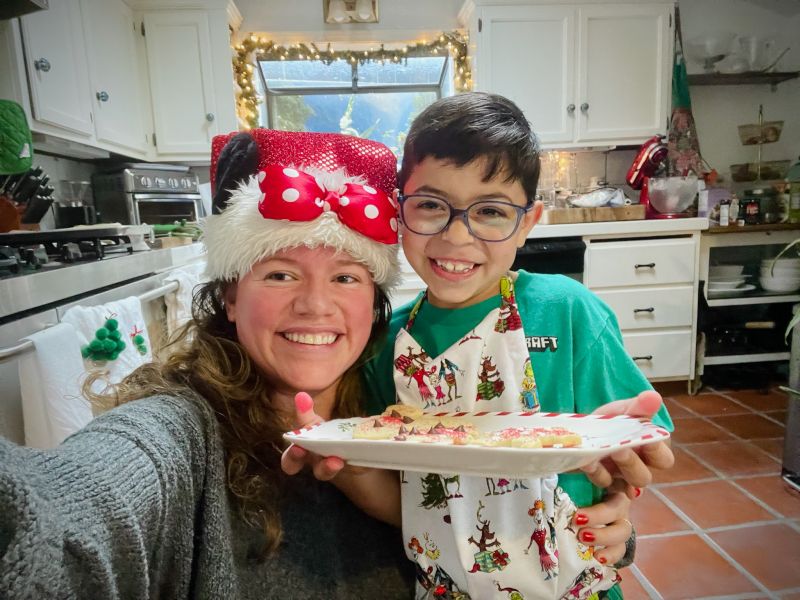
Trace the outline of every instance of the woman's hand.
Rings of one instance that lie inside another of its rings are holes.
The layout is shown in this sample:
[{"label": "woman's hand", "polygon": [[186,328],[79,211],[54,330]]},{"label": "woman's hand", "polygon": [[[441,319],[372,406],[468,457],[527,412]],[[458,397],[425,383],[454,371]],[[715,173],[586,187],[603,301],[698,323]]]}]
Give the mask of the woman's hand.
[{"label": "woman's hand", "polygon": [[619,479],[609,491],[604,500],[592,506],[578,509],[572,520],[574,528],[577,529],[578,540],[587,545],[592,545],[596,548],[594,556],[601,564],[613,565],[620,561],[626,553],[626,542],[631,536],[633,529],[629,516],[631,501],[625,491],[626,484]]},{"label": "woman's hand", "polygon": [[[323,457],[293,444],[283,452],[281,459],[282,470],[289,475],[296,475],[308,465],[317,479],[324,481],[330,481],[338,488],[357,506],[372,517],[398,527],[401,523],[400,488],[398,473],[381,469],[348,466],[340,457]],[[299,392],[295,397],[297,427],[305,427],[325,420],[314,412],[312,399],[306,392]]]},{"label": "woman's hand", "polygon": [[[295,475],[307,466],[311,467],[315,477],[322,481],[329,481],[338,475],[345,466],[345,462],[337,457],[323,457],[292,444],[283,453],[281,459],[282,470],[289,475]],[[297,429],[323,422],[323,418],[316,414],[313,408],[313,401],[310,395],[304,392],[300,392],[295,395],[296,421]]]},{"label": "woman's hand", "polygon": [[[581,469],[592,483],[603,488],[608,488],[616,478],[622,479],[629,484],[625,489],[625,493],[631,498],[637,497],[641,492],[640,488],[645,487],[652,482],[652,469],[667,469],[674,465],[674,456],[667,442],[657,442],[634,449],[621,450],[602,460],[586,466]],[[661,395],[654,391],[644,391],[634,398],[612,402],[599,407],[591,414],[620,415],[627,415],[639,418],[651,418],[659,409],[663,402]]]}]

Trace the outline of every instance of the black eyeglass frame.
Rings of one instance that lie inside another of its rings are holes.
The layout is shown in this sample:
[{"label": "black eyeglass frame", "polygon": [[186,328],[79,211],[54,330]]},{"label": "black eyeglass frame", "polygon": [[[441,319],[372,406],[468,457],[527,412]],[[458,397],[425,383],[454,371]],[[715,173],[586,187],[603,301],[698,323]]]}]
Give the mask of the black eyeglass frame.
[{"label": "black eyeglass frame", "polygon": [[[508,240],[517,232],[520,223],[524,215],[533,207],[533,203],[529,201],[527,205],[523,207],[509,202],[504,202],[488,200],[479,200],[462,209],[457,208],[451,205],[448,201],[441,197],[428,194],[398,194],[398,201],[400,208],[400,216],[403,223],[410,231],[418,235],[436,235],[448,229],[452,223],[454,219],[459,218],[463,223],[471,236],[482,241],[489,242],[500,242]],[[516,212],[517,218],[512,231],[505,238],[488,240],[476,234],[470,226],[468,216],[469,211],[473,206],[488,202],[492,202],[513,208]],[[405,219],[404,212],[404,203],[408,198],[430,198],[445,203],[448,207],[450,211],[450,217],[439,231],[428,233],[418,232],[408,226]]]}]

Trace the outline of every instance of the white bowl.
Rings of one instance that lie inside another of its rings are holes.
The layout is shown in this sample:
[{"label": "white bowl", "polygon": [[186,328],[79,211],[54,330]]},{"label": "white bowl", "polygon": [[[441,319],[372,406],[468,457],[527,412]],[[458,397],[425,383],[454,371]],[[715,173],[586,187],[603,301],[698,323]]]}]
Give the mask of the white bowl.
[{"label": "white bowl", "polygon": [[795,268],[800,268],[800,258],[781,258],[776,261],[773,259],[763,259],[760,264],[763,266],[772,265],[774,261],[776,266],[790,267]]},{"label": "white bowl", "polygon": [[709,278],[734,278],[740,276],[744,269],[744,265],[717,265],[709,267]]},{"label": "white bowl", "polygon": [[790,293],[800,289],[800,279],[794,280],[779,280],[762,277],[760,277],[759,282],[762,288],[767,291],[774,292]]},{"label": "white bowl", "polygon": [[763,277],[777,278],[784,279],[800,279],[800,270],[787,270],[776,268],[773,270],[768,267],[761,267],[760,271],[760,275]]}]

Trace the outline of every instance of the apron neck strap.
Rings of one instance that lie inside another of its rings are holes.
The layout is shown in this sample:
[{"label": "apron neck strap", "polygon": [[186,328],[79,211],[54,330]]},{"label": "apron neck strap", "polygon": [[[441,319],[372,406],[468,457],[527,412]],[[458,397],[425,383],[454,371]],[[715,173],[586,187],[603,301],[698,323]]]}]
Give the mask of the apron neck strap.
[{"label": "apron neck strap", "polygon": [[[509,274],[502,276],[499,282],[499,286],[501,298],[501,305],[506,306],[511,304],[515,304],[513,277]],[[419,311],[428,297],[428,291],[427,288],[414,305],[410,313],[406,326],[406,330],[410,332]]]}]

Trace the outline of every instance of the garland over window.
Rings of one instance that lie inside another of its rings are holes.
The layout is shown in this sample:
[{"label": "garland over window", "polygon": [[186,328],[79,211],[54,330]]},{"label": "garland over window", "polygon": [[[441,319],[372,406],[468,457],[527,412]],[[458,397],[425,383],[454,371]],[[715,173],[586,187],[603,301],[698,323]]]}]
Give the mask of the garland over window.
[{"label": "garland over window", "polygon": [[237,111],[241,127],[247,129],[257,127],[259,120],[259,107],[263,99],[257,95],[254,83],[255,64],[256,60],[319,60],[327,65],[338,60],[354,63],[378,62],[382,64],[388,62],[400,63],[409,57],[419,57],[449,54],[453,59],[454,84],[457,91],[469,91],[472,87],[472,80],[467,51],[467,40],[460,32],[443,32],[437,39],[431,42],[424,40],[401,48],[388,50],[382,44],[378,49],[360,50],[333,50],[329,43],[325,49],[321,49],[314,43],[300,43],[284,46],[254,35],[250,35],[234,48],[235,53],[233,61],[234,73],[238,86]]}]

